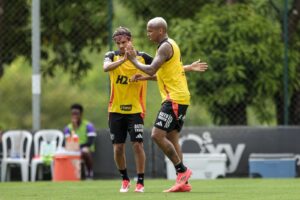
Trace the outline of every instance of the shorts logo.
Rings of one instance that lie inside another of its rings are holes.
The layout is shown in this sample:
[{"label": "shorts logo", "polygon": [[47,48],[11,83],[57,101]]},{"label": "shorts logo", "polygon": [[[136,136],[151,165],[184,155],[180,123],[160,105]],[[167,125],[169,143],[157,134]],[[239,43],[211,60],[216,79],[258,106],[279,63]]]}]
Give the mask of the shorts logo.
[{"label": "shorts logo", "polygon": [[143,131],[144,125],[142,124],[135,124],[134,126],[134,130],[136,133],[141,132],[139,133],[143,133]]},{"label": "shorts logo", "polygon": [[161,121],[160,121],[155,124],[162,127],[163,126]]},{"label": "shorts logo", "polygon": [[110,134],[111,141],[112,139],[113,141],[115,137],[114,134]]},{"label": "shorts logo", "polygon": [[131,111],[132,109],[132,105],[131,104],[129,105],[120,105],[120,109],[123,111]]},{"label": "shorts logo", "polygon": [[158,120],[159,118],[160,120],[165,122],[165,124],[164,128],[169,128],[170,125],[173,120],[173,117],[169,114],[162,112],[160,112],[158,116]]},{"label": "shorts logo", "polygon": [[183,120],[184,120],[186,116],[181,114],[178,118],[178,119]]},{"label": "shorts logo", "polygon": [[169,128],[170,125],[173,120],[173,117],[170,115],[166,122],[164,127],[167,128]]},{"label": "shorts logo", "polygon": [[143,138],[142,134],[138,134],[136,137],[136,139],[142,139]]}]

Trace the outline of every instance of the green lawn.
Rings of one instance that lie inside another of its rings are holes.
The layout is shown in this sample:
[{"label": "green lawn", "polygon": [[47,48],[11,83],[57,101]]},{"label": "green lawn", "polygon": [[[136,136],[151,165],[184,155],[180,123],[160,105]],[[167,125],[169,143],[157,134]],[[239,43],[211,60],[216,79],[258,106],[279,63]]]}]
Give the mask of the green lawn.
[{"label": "green lawn", "polygon": [[257,200],[261,199],[266,200],[300,200],[300,179],[220,179],[218,180],[207,180],[191,181],[193,188],[192,192],[188,193],[162,193],[162,190],[166,189],[173,184],[173,181],[161,180],[146,180],[146,190],[144,194],[133,193],[133,186],[129,193],[119,193],[118,190],[120,185],[120,181],[114,180],[87,181],[77,182],[59,182],[61,183],[47,182],[25,183],[20,182],[0,183],[0,200],[9,200],[24,199],[37,200],[55,199],[64,200],[62,199],[79,200],[91,199],[104,200],[116,199],[119,200],[129,200],[140,199],[145,200],[149,199],[160,200],[167,199],[178,200],[182,199],[189,200],[231,200],[235,199],[240,200]]}]

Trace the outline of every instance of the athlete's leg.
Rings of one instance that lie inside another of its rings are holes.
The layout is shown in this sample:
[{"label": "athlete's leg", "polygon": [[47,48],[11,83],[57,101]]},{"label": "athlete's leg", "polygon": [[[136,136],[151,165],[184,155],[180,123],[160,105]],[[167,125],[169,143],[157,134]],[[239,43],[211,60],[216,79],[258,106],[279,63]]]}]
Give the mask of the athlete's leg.
[{"label": "athlete's leg", "polygon": [[122,114],[116,113],[110,113],[109,116],[109,123],[111,138],[113,144],[114,160],[117,167],[119,171],[123,181],[122,180],[122,185],[120,191],[121,192],[127,192],[129,188],[130,184],[129,183],[129,178],[127,172],[126,165],[125,148],[125,144],[127,133],[126,129],[127,127],[126,118],[127,117]]},{"label": "athlete's leg", "polygon": [[144,147],[142,142],[132,142],[132,144],[135,160],[136,166],[136,170],[138,174],[144,173],[145,169],[145,158],[146,160],[145,156]]},{"label": "athlete's leg", "polygon": [[167,137],[167,132],[158,128],[154,127],[152,130],[152,134],[151,136],[154,141],[164,153],[172,162],[175,166],[182,162],[181,161],[180,157],[177,152],[173,144]]},{"label": "athlete's leg", "polygon": [[[179,134],[178,130],[174,130],[170,132],[167,135],[168,140],[170,140],[170,141],[174,146],[178,155],[179,155],[180,159],[183,160],[182,152],[181,147],[179,143]],[[187,181],[186,184],[180,188],[179,192],[187,192],[191,191],[192,188],[190,184],[189,185]]]},{"label": "athlete's leg", "polygon": [[136,113],[138,114],[133,114],[128,117],[128,125],[129,123],[128,131],[130,135],[135,160],[137,175],[137,183],[136,187],[135,192],[144,192],[144,181],[145,161],[145,155],[143,143],[143,123],[144,125],[143,119],[140,113]]},{"label": "athlete's leg", "polygon": [[182,127],[183,123],[181,123],[184,118],[185,112],[187,107],[185,106],[182,107],[175,103],[171,102],[164,102],[159,113],[158,114],[155,122],[155,126],[152,130],[152,137],[156,144],[161,148],[164,153],[173,163],[177,173],[176,184],[165,192],[176,192],[180,191],[183,185],[187,182],[190,177],[192,172],[183,164],[182,159],[182,153],[179,144],[179,135],[178,133]]},{"label": "athlete's leg", "polygon": [[176,151],[181,161],[183,160],[182,152],[181,147],[179,144],[179,132],[176,130],[174,130],[170,132],[167,135],[167,139],[173,144]]},{"label": "athlete's leg", "polygon": [[126,165],[125,148],[125,144],[123,143],[119,144],[113,144],[114,156],[114,158],[116,165],[119,170],[123,170],[126,169]]},{"label": "athlete's leg", "polygon": [[143,144],[143,142],[132,142],[132,145],[135,159],[137,175],[137,182],[135,190],[135,192],[144,192],[144,181],[145,163],[145,154]]},{"label": "athlete's leg", "polygon": [[129,191],[130,183],[130,179],[129,179],[126,167],[125,147],[125,143],[117,143],[113,144],[114,154],[114,159],[117,167],[119,171],[122,178],[122,183],[121,185],[120,192],[127,192]]}]

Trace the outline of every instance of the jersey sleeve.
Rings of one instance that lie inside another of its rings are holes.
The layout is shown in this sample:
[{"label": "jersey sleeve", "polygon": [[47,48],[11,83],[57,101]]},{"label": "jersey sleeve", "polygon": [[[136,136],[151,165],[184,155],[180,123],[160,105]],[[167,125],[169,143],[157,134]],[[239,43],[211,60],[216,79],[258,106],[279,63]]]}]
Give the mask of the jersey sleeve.
[{"label": "jersey sleeve", "polygon": [[108,52],[104,55],[104,62],[108,62],[109,61],[113,62],[114,54],[114,52],[112,51]]},{"label": "jersey sleeve", "polygon": [[67,125],[64,129],[64,135],[67,136],[71,135],[71,131],[69,127]]},{"label": "jersey sleeve", "polygon": [[92,123],[88,123],[86,129],[87,127],[87,136],[90,137],[96,137],[96,131],[94,125]]}]

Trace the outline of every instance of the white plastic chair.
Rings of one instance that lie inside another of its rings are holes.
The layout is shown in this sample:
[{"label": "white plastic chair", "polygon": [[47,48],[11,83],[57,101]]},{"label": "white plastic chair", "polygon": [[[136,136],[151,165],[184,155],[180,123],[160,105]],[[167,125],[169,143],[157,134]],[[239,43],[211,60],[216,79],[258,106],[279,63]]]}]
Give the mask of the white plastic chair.
[{"label": "white plastic chair", "polygon": [[[14,130],[12,131],[8,131],[4,133],[2,137],[3,155],[2,163],[1,176],[1,180],[2,182],[6,180],[8,173],[8,180],[10,180],[10,177],[9,164],[19,164],[21,167],[21,171],[22,181],[26,182],[28,179],[29,168],[30,150],[32,142],[32,135],[30,132],[23,130]],[[10,140],[10,147],[9,149],[8,142]]]},{"label": "white plastic chair", "polygon": [[[45,156],[54,155],[54,154],[57,150],[58,149],[62,147],[64,136],[62,132],[58,130],[54,130],[50,129],[48,130],[41,130],[35,133],[34,136],[34,156],[31,162],[31,181],[35,181],[36,179],[36,175],[37,169],[39,164],[43,164],[43,158],[41,157]],[[52,176],[53,168],[52,163],[51,165],[51,174]],[[39,170],[39,174],[41,174],[42,170]]]}]

